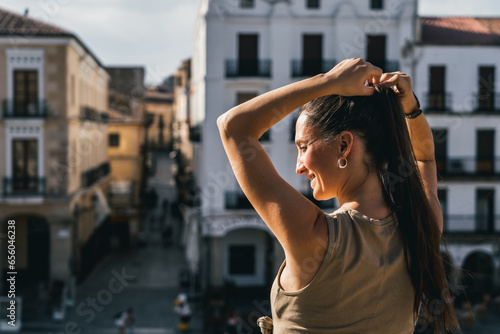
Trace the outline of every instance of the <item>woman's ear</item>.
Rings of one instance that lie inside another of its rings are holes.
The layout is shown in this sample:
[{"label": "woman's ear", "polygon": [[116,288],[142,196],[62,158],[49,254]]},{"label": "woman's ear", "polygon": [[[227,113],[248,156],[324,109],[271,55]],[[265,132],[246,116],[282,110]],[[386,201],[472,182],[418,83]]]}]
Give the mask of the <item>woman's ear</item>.
[{"label": "woman's ear", "polygon": [[352,148],[354,139],[352,132],[348,131],[343,131],[339,136],[339,154],[341,158],[346,158],[349,154]]}]

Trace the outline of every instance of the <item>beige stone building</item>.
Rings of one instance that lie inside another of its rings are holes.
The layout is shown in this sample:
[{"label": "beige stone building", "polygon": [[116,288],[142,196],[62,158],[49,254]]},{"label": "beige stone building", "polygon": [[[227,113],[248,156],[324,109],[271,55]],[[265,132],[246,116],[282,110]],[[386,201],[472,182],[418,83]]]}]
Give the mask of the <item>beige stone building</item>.
[{"label": "beige stone building", "polygon": [[[29,17],[0,10],[0,98],[2,102],[2,112],[0,120],[0,229],[0,254],[6,254],[6,225],[8,220],[14,220],[16,228],[16,266],[18,291],[23,297],[25,319],[29,318],[31,304],[37,301],[36,287],[42,282],[56,293],[76,279],[82,279],[99,259],[109,250],[109,208],[107,200],[110,167],[106,150],[107,134],[108,84],[109,76],[98,59],[77,36],[65,30],[34,20]],[[3,277],[7,268],[3,255],[0,259]]]}]

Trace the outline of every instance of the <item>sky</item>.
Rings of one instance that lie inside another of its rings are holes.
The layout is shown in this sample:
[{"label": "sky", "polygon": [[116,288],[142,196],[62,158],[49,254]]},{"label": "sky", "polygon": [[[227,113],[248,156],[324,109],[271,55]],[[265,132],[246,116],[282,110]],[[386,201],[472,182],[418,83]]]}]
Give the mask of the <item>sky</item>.
[{"label": "sky", "polygon": [[[77,35],[105,66],[144,66],[146,70],[146,84],[157,84],[176,70],[184,59],[190,58],[193,53],[193,42],[195,19],[199,0],[5,0],[1,0],[0,8],[22,14],[28,7],[31,18],[41,18],[46,22],[56,25]],[[419,14],[427,16],[500,16],[500,0],[419,0]]]}]

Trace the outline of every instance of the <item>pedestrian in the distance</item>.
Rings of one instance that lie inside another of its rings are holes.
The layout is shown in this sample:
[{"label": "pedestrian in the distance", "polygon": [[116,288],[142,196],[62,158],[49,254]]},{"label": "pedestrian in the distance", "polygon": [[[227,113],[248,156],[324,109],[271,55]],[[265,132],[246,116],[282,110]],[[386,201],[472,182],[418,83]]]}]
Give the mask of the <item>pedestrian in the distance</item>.
[{"label": "pedestrian in the distance", "polygon": [[226,325],[226,329],[224,334],[237,334],[238,332],[238,326],[240,321],[237,310],[232,310],[228,319],[227,320]]},{"label": "pedestrian in the distance", "polygon": [[180,293],[174,302],[175,306],[174,308],[174,312],[179,315],[180,319],[180,321],[177,327],[180,332],[185,332],[189,330],[189,324],[191,317],[192,313],[188,302],[186,294],[182,293]]},{"label": "pedestrian in the distance", "polygon": [[135,320],[133,312],[133,308],[128,308],[126,313],[125,322],[125,326],[127,334],[134,334],[134,328]]}]

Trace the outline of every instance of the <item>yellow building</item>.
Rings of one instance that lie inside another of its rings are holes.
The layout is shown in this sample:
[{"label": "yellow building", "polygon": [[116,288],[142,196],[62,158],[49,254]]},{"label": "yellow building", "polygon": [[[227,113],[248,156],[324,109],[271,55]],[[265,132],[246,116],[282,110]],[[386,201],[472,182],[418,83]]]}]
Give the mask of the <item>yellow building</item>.
[{"label": "yellow building", "polygon": [[108,67],[107,70],[111,77],[110,82],[109,113],[110,117],[107,138],[107,147],[109,159],[111,166],[111,180],[109,184],[109,194],[111,210],[111,224],[112,242],[117,244],[128,245],[130,239],[137,239],[142,228],[141,195],[144,191],[145,168],[144,161],[146,151],[144,146],[146,122],[145,118],[144,95],[144,69],[140,67]]},{"label": "yellow building", "polygon": [[[25,320],[30,318],[30,302],[36,302],[36,288],[40,283],[52,288],[54,294],[76,278],[83,279],[95,263],[109,250],[109,209],[106,197],[108,187],[110,166],[108,162],[106,144],[109,76],[97,58],[76,35],[62,29],[34,20],[29,17],[0,10],[0,98],[2,102],[2,115],[0,119],[0,187],[0,254],[6,254],[6,222],[14,219],[16,228],[16,264],[18,293],[23,295]],[[4,278],[7,267],[2,255],[0,266]]]}]

